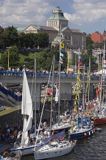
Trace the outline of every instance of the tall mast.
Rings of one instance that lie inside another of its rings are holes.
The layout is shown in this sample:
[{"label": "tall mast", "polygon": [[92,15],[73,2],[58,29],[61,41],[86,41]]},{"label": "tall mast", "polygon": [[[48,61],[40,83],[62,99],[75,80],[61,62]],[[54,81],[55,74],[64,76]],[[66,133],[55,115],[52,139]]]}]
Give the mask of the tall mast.
[{"label": "tall mast", "polygon": [[104,66],[105,62],[104,64],[105,60],[105,40],[104,42],[104,47],[103,52],[102,65],[102,71],[101,82],[100,86],[101,86],[100,99],[100,107],[102,102],[103,98],[102,100],[103,87],[103,78],[104,70]]},{"label": "tall mast", "polygon": [[87,94],[88,98],[88,103],[90,99],[90,83],[91,77],[90,79],[91,67],[91,59],[89,55],[89,63],[88,76],[88,88],[87,86],[88,90],[88,96]]},{"label": "tall mast", "polygon": [[[77,71],[77,77],[76,82],[73,88],[73,95],[75,96],[74,101],[74,109],[76,113],[77,111],[79,117],[79,104],[80,99],[81,87],[80,73],[80,62],[78,62]],[[80,59],[80,56],[77,58]]]},{"label": "tall mast", "polygon": [[83,71],[83,81],[82,88],[83,90],[82,95],[83,93],[82,100],[82,106],[84,111],[85,109],[85,66],[84,64]]},{"label": "tall mast", "polygon": [[37,122],[36,117],[36,101],[37,99],[36,94],[37,96],[36,91],[36,59],[34,59],[34,71],[35,75],[34,73],[35,79],[34,85],[35,97],[34,106],[35,114],[34,119],[35,117],[35,137],[36,135],[36,120]]},{"label": "tall mast", "polygon": [[51,106],[50,119],[50,129],[52,129],[52,124],[53,120],[52,122],[53,118],[53,95],[54,81],[54,69],[55,59],[55,55],[53,56],[52,67],[52,89],[51,102]]},{"label": "tall mast", "polygon": [[58,108],[58,120],[59,122],[60,112],[60,92],[61,94],[60,90],[61,86],[60,88],[61,84],[61,81],[60,83],[61,79],[61,65],[63,60],[62,57],[63,59],[62,49],[64,49],[63,35],[61,31],[61,29],[60,27],[59,34],[60,38],[59,45],[59,71],[58,69],[59,75],[59,84],[58,82],[59,95]]}]

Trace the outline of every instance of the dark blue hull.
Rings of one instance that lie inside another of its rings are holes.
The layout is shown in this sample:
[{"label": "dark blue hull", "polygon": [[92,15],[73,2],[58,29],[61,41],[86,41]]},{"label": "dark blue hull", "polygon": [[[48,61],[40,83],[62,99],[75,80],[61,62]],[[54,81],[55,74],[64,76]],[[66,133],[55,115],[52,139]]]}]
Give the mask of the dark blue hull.
[{"label": "dark blue hull", "polygon": [[70,133],[70,140],[78,140],[86,138],[92,136],[94,134],[95,130],[94,128],[90,128],[90,129],[85,130],[87,131],[81,131],[81,133],[79,129],[79,131],[74,133]]}]

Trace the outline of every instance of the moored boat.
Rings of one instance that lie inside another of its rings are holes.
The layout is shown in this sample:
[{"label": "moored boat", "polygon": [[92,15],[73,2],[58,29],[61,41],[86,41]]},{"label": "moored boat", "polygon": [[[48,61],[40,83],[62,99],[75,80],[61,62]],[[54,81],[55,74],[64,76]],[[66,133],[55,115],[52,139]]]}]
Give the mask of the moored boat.
[{"label": "moored boat", "polygon": [[58,157],[65,155],[71,152],[74,147],[76,143],[76,141],[71,141],[65,140],[60,142],[58,141],[52,142],[46,145],[45,145],[39,149],[36,150],[35,148],[34,154],[34,158],[37,160],[46,159]]}]

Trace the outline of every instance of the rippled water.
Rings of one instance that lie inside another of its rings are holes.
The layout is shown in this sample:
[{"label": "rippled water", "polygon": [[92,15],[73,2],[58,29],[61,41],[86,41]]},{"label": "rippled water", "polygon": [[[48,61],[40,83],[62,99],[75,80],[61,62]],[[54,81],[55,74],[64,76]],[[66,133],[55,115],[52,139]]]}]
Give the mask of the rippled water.
[{"label": "rippled water", "polygon": [[[49,160],[106,160],[106,125],[104,126],[99,126],[103,129],[102,130],[101,132],[96,132],[93,136],[88,139],[79,141],[72,152],[69,154],[68,155],[57,158],[53,158]],[[22,160],[34,160],[34,158],[30,156],[31,157],[27,156],[29,157],[23,157]]]}]

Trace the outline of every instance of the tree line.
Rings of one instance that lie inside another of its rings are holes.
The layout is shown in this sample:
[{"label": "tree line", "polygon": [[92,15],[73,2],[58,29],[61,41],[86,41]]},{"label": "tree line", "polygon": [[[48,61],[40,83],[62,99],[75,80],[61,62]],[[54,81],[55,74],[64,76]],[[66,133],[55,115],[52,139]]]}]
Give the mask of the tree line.
[{"label": "tree line", "polygon": [[31,33],[26,34],[22,32],[18,32],[18,31],[15,27],[11,26],[10,27],[4,28],[0,27],[0,48],[1,50],[5,50],[8,47],[15,45],[20,49],[23,48],[35,48],[39,46],[41,48],[43,48],[48,47],[49,43],[49,37],[47,33],[39,33],[35,34]]},{"label": "tree line", "polygon": [[[25,65],[29,68],[33,68],[34,57],[35,58],[36,56],[37,62],[37,69],[40,70],[49,70],[50,68],[53,56],[54,54],[56,58],[56,69],[58,68],[59,54],[59,48],[51,48],[49,42],[49,37],[47,33],[36,33],[38,34],[32,33],[28,33],[26,34],[22,32],[20,32],[13,26],[9,26],[11,27],[4,28],[0,27],[0,65],[6,68],[8,68],[8,65],[12,67],[19,67]],[[94,46],[93,42],[91,41],[90,36],[87,36],[87,42],[86,40],[87,48],[87,53],[84,52],[81,56],[82,60],[82,63],[85,64],[86,68],[88,67],[89,63],[89,57],[91,60],[92,65],[91,66],[93,71],[93,68],[97,67],[96,63],[96,59],[92,56],[92,50]],[[62,65],[62,70],[66,70],[67,66],[67,54],[65,50],[64,55],[64,61]],[[75,65],[75,54],[74,54],[72,62],[72,65]],[[9,64],[7,63],[9,60]]]}]

